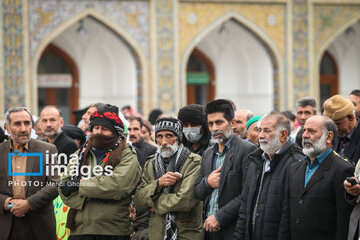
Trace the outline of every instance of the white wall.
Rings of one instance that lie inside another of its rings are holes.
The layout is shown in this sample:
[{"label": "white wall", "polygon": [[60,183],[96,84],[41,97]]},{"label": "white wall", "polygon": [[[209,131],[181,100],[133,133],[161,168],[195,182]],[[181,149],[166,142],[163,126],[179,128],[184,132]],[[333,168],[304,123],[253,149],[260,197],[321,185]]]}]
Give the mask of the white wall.
[{"label": "white wall", "polygon": [[257,114],[263,114],[273,110],[273,71],[270,57],[260,42],[243,27],[239,24],[230,20],[225,23],[227,34],[221,34],[219,30],[221,26],[215,29],[199,43],[197,47],[209,57],[214,63],[216,75],[216,98],[224,98],[233,100],[238,109],[249,109]]},{"label": "white wall", "polygon": [[120,40],[116,34],[109,30],[102,24],[91,18],[84,18],[85,34],[79,34],[75,31],[80,25],[77,23],[68,28],[55,39],[53,43],[68,53],[74,60],[78,66],[79,70],[79,104],[80,108],[87,106],[92,103],[99,102],[109,103],[121,107],[129,104],[137,109],[137,88],[136,65],[134,59],[126,45]]},{"label": "white wall", "polygon": [[360,26],[360,22],[352,26],[352,31],[346,31],[337,38],[335,40],[327,49],[330,53],[335,59],[338,65],[339,77],[339,86],[340,96],[348,97],[349,93],[354,89],[360,89]]}]

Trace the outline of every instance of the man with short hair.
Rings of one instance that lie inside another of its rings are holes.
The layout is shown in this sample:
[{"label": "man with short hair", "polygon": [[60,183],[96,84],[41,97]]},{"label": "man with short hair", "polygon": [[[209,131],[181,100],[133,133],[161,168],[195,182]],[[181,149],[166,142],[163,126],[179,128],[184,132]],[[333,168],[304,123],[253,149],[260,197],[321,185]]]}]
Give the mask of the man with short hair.
[{"label": "man with short hair", "polygon": [[359,117],[360,119],[360,90],[358,89],[356,89],[352,91],[351,92],[349,96],[349,100],[354,104],[355,109],[355,113],[358,119]]},{"label": "man with short hair", "polygon": [[141,157],[142,158],[138,159],[141,166],[143,168],[147,158],[152,155],[156,153],[157,149],[157,148],[151,145],[144,141],[143,137],[141,135],[141,131],[143,124],[142,120],[140,117],[132,116],[128,118],[129,126],[128,128],[129,140],[132,144],[135,147],[139,150]]},{"label": "man with short hair", "polygon": [[231,104],[225,99],[218,99],[207,104],[205,108],[205,113],[209,128],[213,141],[217,143],[206,150],[203,154],[200,171],[195,190],[196,197],[204,202],[204,214],[203,235],[204,239],[212,239],[217,240],[228,239],[232,240],[238,216],[239,206],[236,198],[241,192],[244,179],[250,162],[247,156],[256,149],[255,145],[237,137],[232,131],[231,122],[234,118],[234,110]]},{"label": "man with short hair", "polygon": [[155,123],[155,135],[158,146],[158,151],[153,158],[149,159],[145,164],[141,182],[137,188],[134,199],[135,207],[140,211],[152,211],[149,223],[149,235],[150,239],[201,239],[202,209],[202,205],[200,201],[196,199],[194,190],[197,177],[199,173],[201,157],[193,153],[182,144],[183,139],[182,126],[180,120],[173,118],[160,118]]},{"label": "man with short hair", "polygon": [[285,185],[285,194],[283,210],[279,234],[279,240],[314,240],[325,239],[342,240],[347,239],[349,220],[352,207],[345,200],[345,192],[343,183],[346,178],[353,175],[354,168],[350,162],[337,154],[332,149],[337,134],[336,125],[331,119],[325,116],[318,115],[313,116],[306,120],[303,131],[303,152],[306,156],[305,159],[295,163],[288,168]]},{"label": "man with short hair", "polygon": [[[47,106],[43,108],[40,114],[40,126],[43,134],[46,138],[48,142],[54,144],[57,148],[59,156],[60,166],[64,166],[64,170],[70,159],[70,155],[74,153],[78,148],[75,142],[63,132],[62,128],[64,124],[64,120],[62,117],[61,111],[55,106]],[[67,159],[63,156],[59,154],[65,154]]]},{"label": "man with short hair", "polygon": [[339,135],[338,144],[333,147],[340,155],[345,157],[349,159],[356,164],[360,157],[360,125],[358,120],[356,117],[353,103],[349,100],[339,95],[335,95],[324,102],[324,115],[329,117],[335,121]]},{"label": "man with short hair", "polygon": [[182,122],[183,126],[183,132],[185,137],[187,141],[186,140],[185,146],[189,148],[193,152],[201,156],[204,151],[208,148],[210,139],[211,139],[211,134],[208,128],[205,118],[204,113],[204,109],[203,105],[197,104],[191,104],[181,108],[178,113],[178,119]]},{"label": "man with short hair", "polygon": [[272,239],[276,240],[278,236],[282,207],[285,191],[284,185],[287,168],[293,163],[303,159],[303,155],[300,147],[289,140],[289,135],[291,131],[290,122],[285,116],[279,113],[272,113],[263,117],[259,122],[259,138],[260,148],[249,155],[251,161],[241,194],[238,198],[240,202],[239,218],[237,222],[234,239],[250,239],[255,240]]},{"label": "man with short hair", "polygon": [[[56,153],[56,147],[51,144],[31,138],[31,130],[33,126],[32,116],[28,110],[24,107],[16,107],[8,110],[5,115],[5,127],[10,136],[8,141],[0,144],[0,232],[0,239],[24,240],[29,239],[46,240],[51,239],[56,240],[56,224],[53,204],[53,200],[57,195],[56,185],[58,181],[59,173],[51,161],[45,162],[46,157],[52,158]],[[40,156],[21,156],[17,153],[25,154],[29,153],[40,155]],[[41,156],[43,157],[43,161],[41,161]],[[50,170],[48,173],[46,169]]]},{"label": "man with short hair", "polygon": [[236,135],[243,139],[246,139],[246,135],[245,131],[247,122],[249,119],[253,117],[253,113],[250,110],[246,109],[242,109],[235,111],[235,113],[234,120],[232,121],[233,131]]},{"label": "man with short hair", "polygon": [[295,141],[302,149],[302,130],[307,119],[317,114],[316,102],[314,98],[304,97],[298,101],[296,108],[296,118],[300,126],[299,127],[296,136]]},{"label": "man with short hair", "polygon": [[67,170],[61,177],[61,184],[58,190],[64,204],[70,207],[66,225],[70,230],[70,235],[69,240],[87,239],[88,240],[107,239],[130,240],[130,230],[129,211],[128,207],[132,200],[132,195],[141,177],[141,168],[138,162],[135,150],[127,144],[124,135],[124,124],[119,117],[117,107],[107,104],[100,110],[95,112],[91,115],[89,125],[91,133],[90,137],[82,149],[77,152],[78,159],[69,163]]}]

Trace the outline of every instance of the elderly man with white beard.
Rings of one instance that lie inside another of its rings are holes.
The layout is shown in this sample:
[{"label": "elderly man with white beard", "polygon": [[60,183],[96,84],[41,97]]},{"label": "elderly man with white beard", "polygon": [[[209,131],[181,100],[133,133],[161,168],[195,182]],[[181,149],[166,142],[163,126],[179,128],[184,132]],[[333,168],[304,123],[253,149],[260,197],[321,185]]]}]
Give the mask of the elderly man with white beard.
[{"label": "elderly man with white beard", "polygon": [[285,116],[279,113],[272,113],[263,117],[259,122],[259,138],[260,148],[249,155],[250,164],[241,195],[237,198],[240,202],[239,218],[237,222],[234,239],[271,240],[276,240],[278,236],[282,207],[285,191],[284,186],[286,171],[290,165],[304,158],[301,149],[296,143],[292,143],[289,139],[289,135],[291,131],[290,122]]},{"label": "elderly man with white beard", "polygon": [[183,139],[182,124],[178,119],[172,118],[160,118],[155,123],[155,138],[158,145],[158,151],[154,156],[150,156],[147,160],[144,167],[141,182],[137,188],[134,199],[134,203],[137,210],[142,212],[150,210],[152,213],[149,222],[149,239],[191,239],[195,240],[201,238],[202,214],[202,204],[195,196],[195,183],[199,173],[201,158],[199,155],[192,153],[183,144]]},{"label": "elderly man with white beard", "polygon": [[303,151],[306,156],[305,160],[296,163],[289,167],[285,185],[285,197],[279,235],[279,240],[317,240],[321,239],[332,240],[340,240],[347,239],[348,231],[349,219],[352,207],[345,199],[345,191],[343,183],[346,178],[352,176],[354,171],[354,167],[348,160],[343,158],[332,150],[337,134],[336,124],[329,117],[317,115],[309,118],[305,123],[302,136],[303,140]]}]

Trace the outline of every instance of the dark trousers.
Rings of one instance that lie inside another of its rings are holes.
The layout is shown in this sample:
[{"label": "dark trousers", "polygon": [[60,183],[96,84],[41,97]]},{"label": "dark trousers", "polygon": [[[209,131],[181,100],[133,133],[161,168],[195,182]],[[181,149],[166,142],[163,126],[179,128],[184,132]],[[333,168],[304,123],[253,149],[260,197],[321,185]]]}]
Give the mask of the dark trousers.
[{"label": "dark trousers", "polygon": [[33,239],[35,240],[36,238],[35,234],[31,226],[30,216],[26,215],[23,217],[18,217],[14,216],[13,215],[11,228],[8,240],[26,240]]},{"label": "dark trousers", "polygon": [[130,236],[120,236],[102,235],[73,235],[68,238],[68,240],[130,240]]},{"label": "dark trousers", "polygon": [[225,240],[223,231],[222,230],[218,230],[220,231],[210,232],[205,231],[205,238],[203,239],[208,240]]}]

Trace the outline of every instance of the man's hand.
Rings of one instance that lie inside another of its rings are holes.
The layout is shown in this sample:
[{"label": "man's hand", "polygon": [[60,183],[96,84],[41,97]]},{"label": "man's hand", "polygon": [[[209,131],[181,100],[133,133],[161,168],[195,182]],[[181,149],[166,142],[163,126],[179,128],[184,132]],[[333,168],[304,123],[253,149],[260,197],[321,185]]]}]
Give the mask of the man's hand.
[{"label": "man's hand", "polygon": [[360,189],[359,180],[355,177],[351,177],[356,180],[357,183],[355,185],[351,186],[351,182],[350,184],[346,179],[343,184],[344,184],[345,189],[347,192],[349,194],[353,196],[358,196],[360,193]]},{"label": "man's hand", "polygon": [[164,187],[167,186],[171,186],[175,184],[175,183],[181,179],[181,175],[177,173],[172,172],[168,172],[162,176],[158,179],[158,187],[157,189],[159,190]]},{"label": "man's hand", "polygon": [[220,176],[221,167],[223,166],[220,166],[219,168],[211,172],[211,173],[207,178],[207,184],[212,188],[218,188],[219,184]]},{"label": "man's hand", "polygon": [[30,211],[31,207],[28,201],[27,200],[19,199],[13,199],[8,203],[13,203],[14,205],[10,210],[10,212],[14,215],[18,217],[22,217],[25,216],[26,213]]},{"label": "man's hand", "polygon": [[134,220],[136,216],[135,210],[130,204],[129,207],[129,218],[132,220]]},{"label": "man's hand", "polygon": [[210,215],[205,221],[203,227],[206,231],[211,232],[218,231],[220,226],[220,223],[219,223],[214,215]]}]

